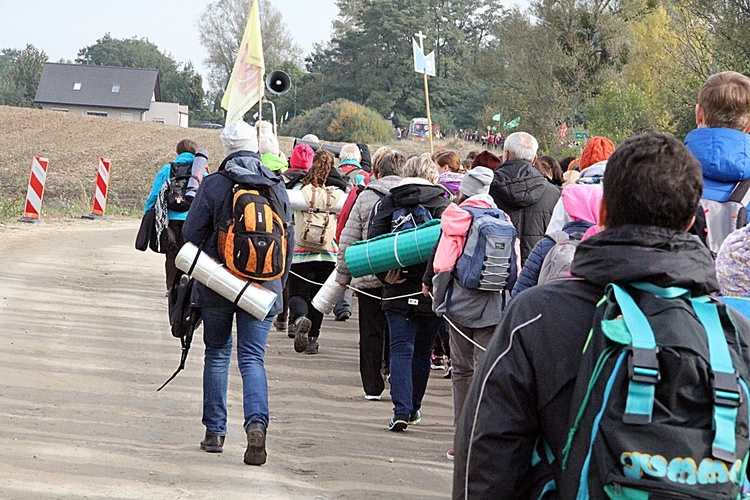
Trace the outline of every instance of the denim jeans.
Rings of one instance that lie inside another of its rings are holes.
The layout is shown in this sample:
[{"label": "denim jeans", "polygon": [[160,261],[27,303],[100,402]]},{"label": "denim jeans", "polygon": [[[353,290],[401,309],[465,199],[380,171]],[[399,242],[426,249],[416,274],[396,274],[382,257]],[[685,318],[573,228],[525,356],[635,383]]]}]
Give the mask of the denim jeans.
[{"label": "denim jeans", "polygon": [[222,436],[227,434],[227,395],[229,367],[232,350],[232,324],[236,313],[237,319],[237,355],[243,386],[244,428],[252,422],[261,422],[268,426],[269,419],[267,379],[264,364],[265,348],[272,319],[259,320],[241,309],[232,307],[202,307],[205,351],[203,379],[203,423],[209,433]]},{"label": "denim jeans", "polygon": [[396,312],[386,311],[387,320],[390,333],[390,377],[391,395],[394,406],[394,415],[408,416],[420,409],[430,373],[430,355],[441,320],[435,316],[415,316],[408,318],[404,315]]}]

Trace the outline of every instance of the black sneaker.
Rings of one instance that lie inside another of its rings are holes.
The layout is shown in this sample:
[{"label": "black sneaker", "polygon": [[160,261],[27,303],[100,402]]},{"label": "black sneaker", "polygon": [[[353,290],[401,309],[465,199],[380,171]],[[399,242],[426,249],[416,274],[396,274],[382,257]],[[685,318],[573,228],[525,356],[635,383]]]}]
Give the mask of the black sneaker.
[{"label": "black sneaker", "polygon": [[303,316],[296,319],[290,331],[290,335],[293,331],[294,345],[294,350],[298,353],[305,352],[308,346],[308,336],[311,326],[311,321]]},{"label": "black sneaker", "polygon": [[309,337],[307,346],[305,350],[305,353],[309,355],[318,354],[318,351],[319,345],[317,341],[317,337]]},{"label": "black sneaker", "polygon": [[335,321],[344,322],[351,318],[351,313],[347,312],[345,312],[335,317]]},{"label": "black sneaker", "polygon": [[421,420],[421,411],[419,410],[414,411],[409,417],[408,422],[409,425],[414,425],[418,424]]},{"label": "black sneaker", "polygon": [[251,422],[246,429],[247,439],[248,445],[244,455],[244,463],[248,465],[257,465],[259,466],[265,464],[267,458],[267,454],[265,446],[266,440],[266,426],[261,422]]},{"label": "black sneaker", "polygon": [[390,421],[388,427],[390,431],[397,432],[402,432],[408,427],[408,423],[409,415],[395,415]]},{"label": "black sneaker", "polygon": [[225,436],[221,436],[209,433],[210,432],[206,431],[204,439],[200,444],[200,448],[205,451],[209,453],[223,453],[223,445],[225,440]]}]

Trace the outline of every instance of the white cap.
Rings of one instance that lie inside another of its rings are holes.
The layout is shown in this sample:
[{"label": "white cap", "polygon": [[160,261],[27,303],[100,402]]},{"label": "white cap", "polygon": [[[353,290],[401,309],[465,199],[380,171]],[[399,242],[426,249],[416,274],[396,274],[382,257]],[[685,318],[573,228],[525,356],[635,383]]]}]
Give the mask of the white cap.
[{"label": "white cap", "polygon": [[229,155],[241,150],[254,152],[258,152],[258,142],[256,130],[244,121],[240,120],[225,127],[220,136],[222,143],[225,155]]}]

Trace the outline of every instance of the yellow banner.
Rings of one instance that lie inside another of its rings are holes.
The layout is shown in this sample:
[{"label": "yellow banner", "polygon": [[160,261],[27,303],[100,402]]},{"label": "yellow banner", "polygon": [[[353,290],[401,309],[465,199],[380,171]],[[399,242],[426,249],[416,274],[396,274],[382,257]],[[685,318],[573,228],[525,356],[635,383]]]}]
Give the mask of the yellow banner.
[{"label": "yellow banner", "polygon": [[254,0],[251,7],[249,17],[232,71],[221,105],[227,112],[225,125],[240,121],[246,112],[260,100],[264,94],[263,76],[265,71],[262,46],[258,0]]}]

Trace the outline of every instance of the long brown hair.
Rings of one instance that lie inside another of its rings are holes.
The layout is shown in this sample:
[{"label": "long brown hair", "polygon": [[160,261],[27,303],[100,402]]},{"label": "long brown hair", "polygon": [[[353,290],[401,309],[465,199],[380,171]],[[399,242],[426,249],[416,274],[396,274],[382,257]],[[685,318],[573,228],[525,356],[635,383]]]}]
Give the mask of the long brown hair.
[{"label": "long brown hair", "polygon": [[313,187],[324,187],[331,169],[333,167],[334,157],[331,152],[321,149],[315,153],[311,167],[306,175],[301,181],[303,185],[312,184]]}]

